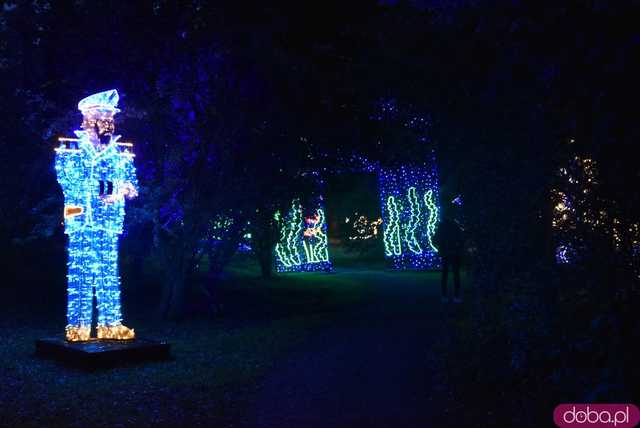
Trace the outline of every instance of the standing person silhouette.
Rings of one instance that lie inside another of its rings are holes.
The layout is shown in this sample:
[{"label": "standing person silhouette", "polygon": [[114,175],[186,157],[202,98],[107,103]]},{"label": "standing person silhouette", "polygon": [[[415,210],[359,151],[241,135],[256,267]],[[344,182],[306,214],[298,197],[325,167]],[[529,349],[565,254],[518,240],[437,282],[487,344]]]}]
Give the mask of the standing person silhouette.
[{"label": "standing person silhouette", "polygon": [[449,269],[453,272],[454,288],[454,303],[461,303],[460,290],[460,271],[462,255],[464,248],[464,233],[462,228],[457,221],[453,219],[451,208],[441,212],[441,220],[435,233],[434,240],[437,246],[442,262],[442,272],[441,281],[442,301],[446,303],[449,301],[447,286]]}]

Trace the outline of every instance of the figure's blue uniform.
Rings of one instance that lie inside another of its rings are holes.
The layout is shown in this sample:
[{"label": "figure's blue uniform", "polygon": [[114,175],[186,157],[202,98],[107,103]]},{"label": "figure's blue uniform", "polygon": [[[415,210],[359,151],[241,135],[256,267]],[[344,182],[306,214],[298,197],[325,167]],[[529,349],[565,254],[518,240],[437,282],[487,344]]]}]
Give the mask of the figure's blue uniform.
[{"label": "figure's blue uniform", "polygon": [[122,318],[120,299],[120,280],[118,270],[118,240],[123,228],[125,209],[125,199],[121,190],[132,186],[137,192],[138,186],[132,155],[125,146],[118,143],[119,136],[113,137],[103,150],[96,149],[84,131],[75,131],[79,140],[76,147],[68,148],[63,144],[56,151],[55,167],[58,181],[64,193],[65,209],[65,233],[69,236],[68,257],[68,305],[67,318],[69,326],[91,327],[93,294],[94,288],[97,301],[99,326],[111,326],[120,324]]}]

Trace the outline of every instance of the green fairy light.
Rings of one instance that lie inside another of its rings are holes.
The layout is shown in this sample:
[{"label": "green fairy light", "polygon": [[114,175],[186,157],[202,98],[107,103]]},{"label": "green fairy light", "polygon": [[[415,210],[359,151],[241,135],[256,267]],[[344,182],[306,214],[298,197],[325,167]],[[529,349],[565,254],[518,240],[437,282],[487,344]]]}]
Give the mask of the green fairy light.
[{"label": "green fairy light", "polygon": [[433,190],[431,189],[424,194],[424,201],[429,213],[426,229],[427,229],[427,236],[428,242],[430,246],[434,252],[438,252],[438,249],[434,245],[432,240],[436,230],[439,215],[437,206],[434,200]]},{"label": "green fairy light", "polygon": [[411,269],[420,270],[437,269],[440,264],[440,258],[433,242],[433,238],[438,224],[438,187],[437,173],[434,160],[420,165],[402,166],[391,168],[381,168],[378,172],[378,178],[382,211],[382,217],[384,221],[383,240],[385,251],[385,256],[390,262],[390,266],[397,270]]},{"label": "green fairy light", "polygon": [[396,201],[394,196],[389,196],[387,199],[387,209],[389,217],[389,221],[384,232],[384,238],[385,252],[387,256],[397,255],[398,257],[401,253],[399,214],[401,209]]},{"label": "green fairy light", "polygon": [[294,200],[284,225],[281,231],[281,238],[277,245],[275,250],[280,262],[286,267],[298,266],[302,263],[298,249],[298,244],[297,239],[302,229],[302,210],[298,202]]},{"label": "green fairy light", "polygon": [[422,249],[416,237],[415,232],[421,220],[421,214],[419,201],[416,195],[416,187],[410,187],[407,191],[407,198],[409,202],[410,212],[409,221],[405,229],[405,240],[410,251],[416,254],[422,254]]},{"label": "green fairy light", "polygon": [[[307,239],[303,239],[303,244],[308,263],[328,262],[327,235],[322,231],[326,227],[324,211],[322,209],[318,209],[313,219],[312,227],[306,229],[304,235]],[[312,240],[316,241],[315,244]]]},{"label": "green fairy light", "polygon": [[326,231],[327,227],[325,214],[323,208],[318,208],[313,216],[302,219],[302,208],[296,199],[292,205],[290,212],[283,220],[283,224],[280,230],[280,237],[275,249],[277,269],[281,272],[304,271],[326,271],[331,269],[328,253],[328,239]]}]

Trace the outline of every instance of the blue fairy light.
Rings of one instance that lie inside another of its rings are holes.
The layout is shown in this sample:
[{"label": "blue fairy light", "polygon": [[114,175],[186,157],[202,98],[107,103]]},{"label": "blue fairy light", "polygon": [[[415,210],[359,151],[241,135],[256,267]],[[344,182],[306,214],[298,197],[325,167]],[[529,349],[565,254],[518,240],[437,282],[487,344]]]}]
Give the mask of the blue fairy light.
[{"label": "blue fairy light", "polygon": [[385,250],[385,257],[390,260],[394,269],[401,270],[409,269],[416,270],[438,269],[440,265],[440,258],[432,240],[436,230],[439,218],[439,210],[438,197],[439,190],[435,162],[419,166],[392,168],[379,168],[378,173],[383,222],[385,226],[383,230],[383,239]]}]

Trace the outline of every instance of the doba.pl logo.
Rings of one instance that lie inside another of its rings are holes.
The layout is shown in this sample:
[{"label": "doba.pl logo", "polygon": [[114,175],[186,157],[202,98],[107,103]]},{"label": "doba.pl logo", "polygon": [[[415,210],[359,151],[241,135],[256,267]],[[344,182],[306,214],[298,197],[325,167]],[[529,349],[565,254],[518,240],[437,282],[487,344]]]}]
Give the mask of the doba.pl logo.
[{"label": "doba.pl logo", "polygon": [[561,428],[578,427],[601,428],[608,428],[612,427],[621,428],[631,428],[636,426],[640,420],[640,410],[634,404],[561,404],[556,407],[554,411],[554,421],[557,426]]}]

